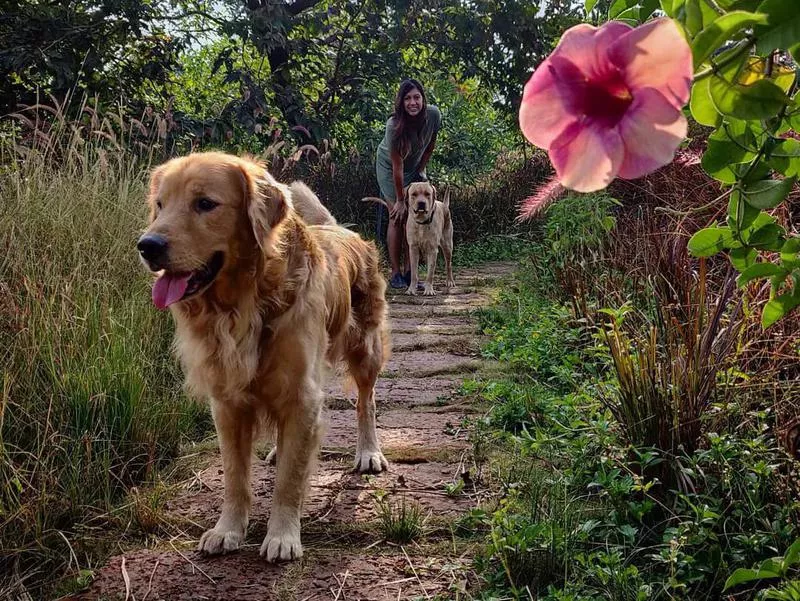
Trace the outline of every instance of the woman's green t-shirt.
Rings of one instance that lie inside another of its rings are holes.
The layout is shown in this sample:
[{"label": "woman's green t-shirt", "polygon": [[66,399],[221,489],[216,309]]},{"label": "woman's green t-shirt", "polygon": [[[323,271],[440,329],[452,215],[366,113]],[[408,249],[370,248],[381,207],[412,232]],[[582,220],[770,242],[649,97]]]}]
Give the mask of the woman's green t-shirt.
[{"label": "woman's green t-shirt", "polygon": [[[426,121],[421,131],[416,136],[412,136],[409,152],[403,161],[403,185],[406,186],[419,177],[419,166],[423,155],[434,136],[441,128],[442,117],[438,107],[429,104],[426,109]],[[382,197],[391,200],[395,200],[395,194],[390,151],[391,151],[395,128],[395,117],[390,117],[386,124],[384,137],[377,149],[376,164],[377,177]]]}]

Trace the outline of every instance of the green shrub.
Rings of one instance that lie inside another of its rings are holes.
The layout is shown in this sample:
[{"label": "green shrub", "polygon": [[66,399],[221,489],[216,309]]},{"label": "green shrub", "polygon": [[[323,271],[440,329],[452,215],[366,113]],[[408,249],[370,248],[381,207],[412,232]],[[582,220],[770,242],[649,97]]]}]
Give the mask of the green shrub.
[{"label": "green shrub", "polygon": [[132,485],[148,480],[177,453],[181,439],[208,424],[205,410],[184,400],[180,388],[181,376],[171,352],[172,325],[168,315],[155,311],[150,302],[148,278],[138,260],[134,244],[145,220],[143,166],[125,154],[110,152],[75,137],[69,138],[57,153],[46,154],[28,150],[21,162],[9,155],[20,147],[3,146],[5,168],[0,175],[0,248],[0,382],[0,573],[11,575],[13,567],[23,573],[35,563],[40,574],[34,581],[43,584],[58,576],[69,561],[68,540],[82,559],[79,531],[85,523],[114,523],[110,512]]}]

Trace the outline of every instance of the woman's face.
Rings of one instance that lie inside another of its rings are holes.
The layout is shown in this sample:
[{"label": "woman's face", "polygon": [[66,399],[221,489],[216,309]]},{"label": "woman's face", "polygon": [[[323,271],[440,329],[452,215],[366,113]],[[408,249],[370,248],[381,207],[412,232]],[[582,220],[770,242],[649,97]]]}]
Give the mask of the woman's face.
[{"label": "woman's face", "polygon": [[404,109],[409,116],[414,117],[418,115],[422,109],[423,105],[423,96],[417,88],[413,88],[403,97]]}]

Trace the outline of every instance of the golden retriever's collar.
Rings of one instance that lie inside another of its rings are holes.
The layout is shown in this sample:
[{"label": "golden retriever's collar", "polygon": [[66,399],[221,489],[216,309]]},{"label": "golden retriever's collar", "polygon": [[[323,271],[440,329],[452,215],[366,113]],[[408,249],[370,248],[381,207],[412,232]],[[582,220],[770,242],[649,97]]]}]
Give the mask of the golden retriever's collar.
[{"label": "golden retriever's collar", "polygon": [[416,221],[416,218],[415,220],[417,224],[422,225],[427,225],[431,223],[433,219],[436,209],[436,202],[433,202],[433,207],[428,218],[424,221]]}]

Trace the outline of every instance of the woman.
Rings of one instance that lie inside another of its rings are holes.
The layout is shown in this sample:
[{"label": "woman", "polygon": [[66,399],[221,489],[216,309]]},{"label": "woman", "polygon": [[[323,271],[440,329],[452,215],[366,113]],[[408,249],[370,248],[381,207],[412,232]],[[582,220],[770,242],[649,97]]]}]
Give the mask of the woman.
[{"label": "woman", "polygon": [[[410,273],[405,231],[405,220],[407,216],[407,207],[404,196],[404,188],[415,181],[427,181],[425,169],[435,146],[437,134],[441,126],[441,113],[437,107],[427,104],[424,88],[417,80],[409,78],[401,82],[395,101],[393,114],[387,122],[384,137],[377,150],[376,171],[381,196],[393,205],[387,230],[387,242],[391,268],[390,286],[397,289],[409,287]],[[379,207],[377,227],[379,236],[382,225],[383,207]],[[401,273],[401,257],[404,253],[403,268]]]}]

